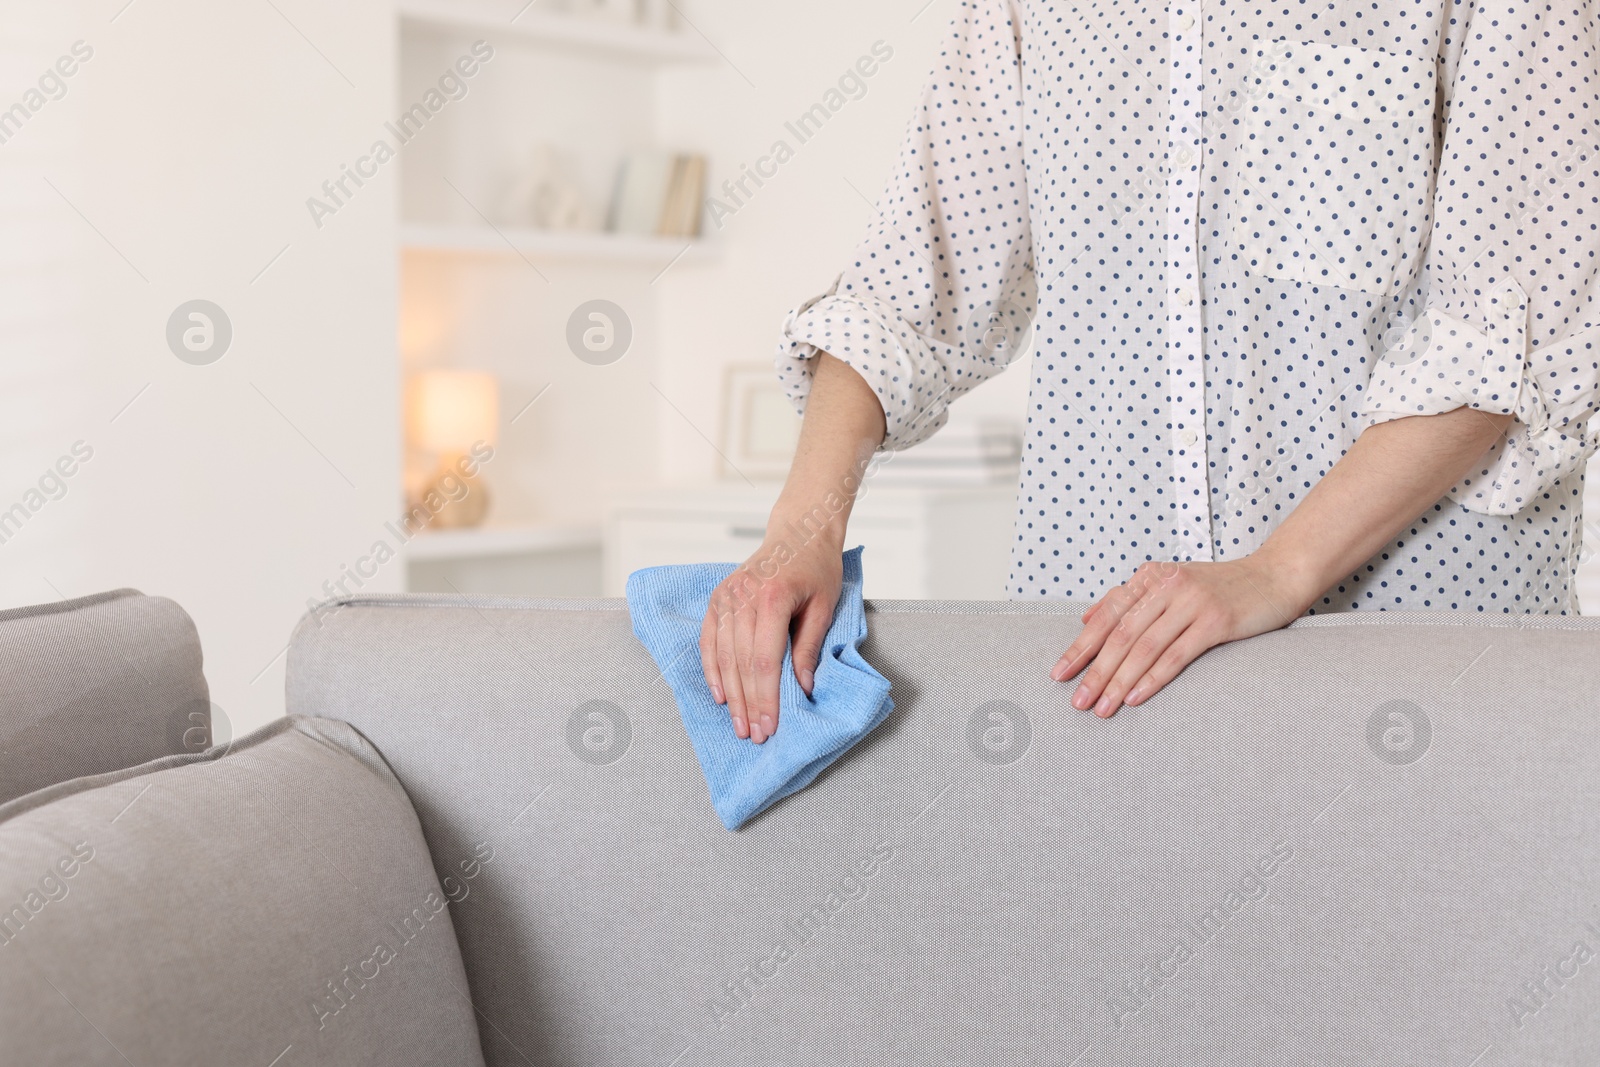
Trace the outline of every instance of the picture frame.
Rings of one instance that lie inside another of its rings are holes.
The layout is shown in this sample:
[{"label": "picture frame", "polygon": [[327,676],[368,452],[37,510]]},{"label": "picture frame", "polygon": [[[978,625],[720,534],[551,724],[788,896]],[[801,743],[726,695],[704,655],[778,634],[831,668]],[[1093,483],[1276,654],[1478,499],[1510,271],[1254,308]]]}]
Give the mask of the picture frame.
[{"label": "picture frame", "polygon": [[771,364],[736,364],[725,369],[722,416],[722,475],[731,479],[782,479],[786,477],[799,439],[801,422]]}]

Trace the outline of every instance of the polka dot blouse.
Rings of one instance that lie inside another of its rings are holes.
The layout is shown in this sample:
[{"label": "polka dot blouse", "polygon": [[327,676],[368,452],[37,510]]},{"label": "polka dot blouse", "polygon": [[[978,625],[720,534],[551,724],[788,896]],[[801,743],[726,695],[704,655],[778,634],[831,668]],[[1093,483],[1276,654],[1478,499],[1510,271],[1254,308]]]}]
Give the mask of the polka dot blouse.
[{"label": "polka dot blouse", "polygon": [[1171,7],[1120,0],[1086,6],[1048,0],[964,0],[946,39],[868,233],[834,284],[789,314],[776,364],[792,400],[802,412],[819,349],[846,361],[875,388],[887,416],[886,450],[908,449],[939,430],[952,401],[1019,361],[1031,377],[1009,596],[1095,599],[1129,577],[1143,560],[1233,560],[1256,549],[1370,424],[1463,406],[1516,416],[1508,437],[1368,563],[1327,590],[1311,611],[1394,608],[1573,613],[1583,465],[1597,444],[1586,423],[1600,402],[1600,202],[1600,33],[1594,1],[1173,0]]}]

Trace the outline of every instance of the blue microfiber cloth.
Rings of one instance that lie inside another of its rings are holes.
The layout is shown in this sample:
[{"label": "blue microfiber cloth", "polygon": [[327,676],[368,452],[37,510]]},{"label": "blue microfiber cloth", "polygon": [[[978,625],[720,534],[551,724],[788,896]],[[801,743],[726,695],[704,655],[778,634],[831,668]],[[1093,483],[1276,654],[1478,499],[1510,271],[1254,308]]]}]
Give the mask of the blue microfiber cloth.
[{"label": "blue microfiber cloth", "polygon": [[814,678],[812,695],[808,697],[794,676],[791,648],[786,649],[779,680],[779,716],[776,732],[762,744],[736,736],[729,707],[715,703],[704,677],[697,643],[712,591],[738,566],[730,563],[655,566],[636,570],[627,579],[626,596],[634,631],[670,686],[709,787],[712,804],[723,824],[733,831],[777,801],[809,784],[821,771],[880,723],[892,708],[888,681],[861,657],[857,646],[867,633],[862,596],[861,545],[843,553],[843,585]]}]

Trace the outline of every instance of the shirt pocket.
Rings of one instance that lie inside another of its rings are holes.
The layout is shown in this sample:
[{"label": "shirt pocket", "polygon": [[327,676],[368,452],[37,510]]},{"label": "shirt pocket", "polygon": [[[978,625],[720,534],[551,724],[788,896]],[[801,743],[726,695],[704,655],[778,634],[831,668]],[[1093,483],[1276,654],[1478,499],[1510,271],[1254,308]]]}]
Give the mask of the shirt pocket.
[{"label": "shirt pocket", "polygon": [[1238,189],[1230,210],[1229,242],[1249,272],[1277,279],[1386,295],[1412,277],[1429,232],[1433,183],[1435,73],[1433,61],[1352,46],[1279,40],[1259,46],[1245,82],[1238,155]]}]

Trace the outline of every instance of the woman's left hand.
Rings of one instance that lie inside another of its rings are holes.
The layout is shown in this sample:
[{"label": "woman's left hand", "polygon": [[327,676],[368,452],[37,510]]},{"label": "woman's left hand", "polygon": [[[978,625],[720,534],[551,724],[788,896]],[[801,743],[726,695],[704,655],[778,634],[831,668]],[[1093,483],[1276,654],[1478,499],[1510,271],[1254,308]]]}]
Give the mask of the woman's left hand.
[{"label": "woman's left hand", "polygon": [[1090,665],[1072,699],[1073,706],[1107,718],[1123,705],[1138,705],[1171,681],[1185,666],[1216,645],[1283,628],[1310,605],[1257,555],[1226,562],[1149,562],[1141,565],[1129,581],[1108,593],[1083,615],[1084,629],[1052,669],[1051,677],[1065,682]]}]

